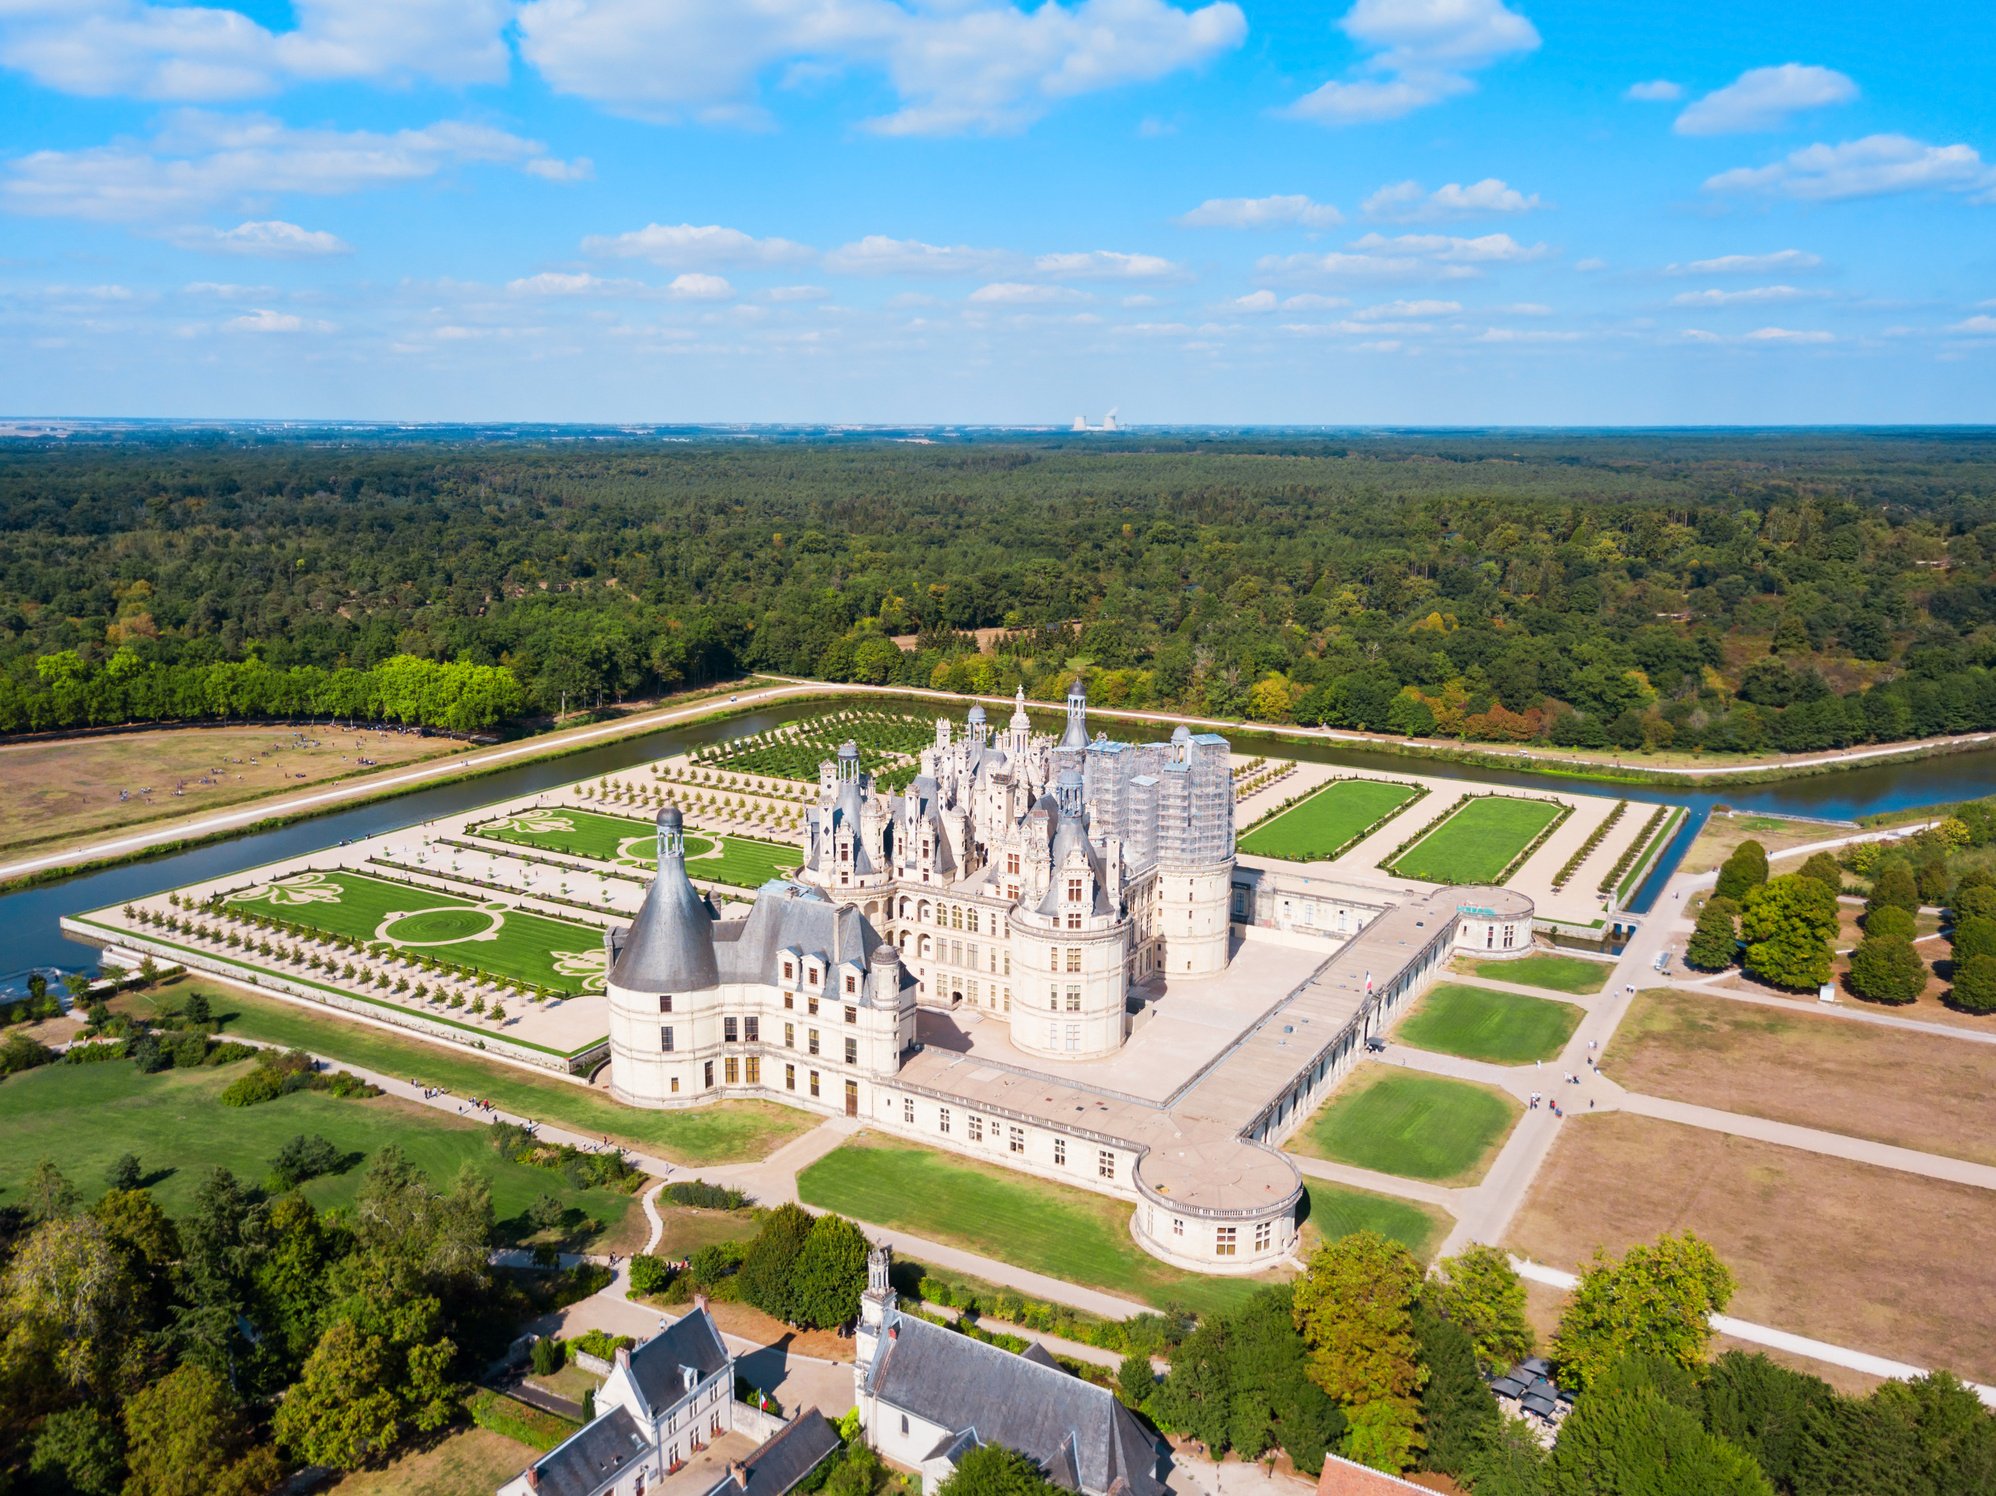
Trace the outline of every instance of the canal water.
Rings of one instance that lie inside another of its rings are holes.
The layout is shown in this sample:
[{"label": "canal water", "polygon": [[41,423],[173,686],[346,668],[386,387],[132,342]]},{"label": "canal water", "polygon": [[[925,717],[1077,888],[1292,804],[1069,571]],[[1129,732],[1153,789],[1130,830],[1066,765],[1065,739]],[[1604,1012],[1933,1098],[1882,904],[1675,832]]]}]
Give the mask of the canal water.
[{"label": "canal water", "polygon": [[[789,704],[733,718],[643,735],[267,830],[0,896],[0,972],[95,964],[95,949],[67,940],[57,926],[62,915],[115,904],[486,804],[517,799],[575,780],[629,768],[678,751],[758,731],[830,708]],[[1837,819],[1996,793],[1996,749],[1891,764],[1871,765],[1780,782],[1710,791],[1657,786],[1607,786],[1531,773],[1416,760],[1343,745],[1270,739],[1239,732],[1230,736],[1237,750],[1382,772],[1478,781],[1528,789],[1600,794],[1634,801],[1685,803],[1691,812],[1630,903],[1633,912],[1645,912],[1716,804],[1746,810]],[[937,702],[872,698],[864,704],[934,713]]]}]

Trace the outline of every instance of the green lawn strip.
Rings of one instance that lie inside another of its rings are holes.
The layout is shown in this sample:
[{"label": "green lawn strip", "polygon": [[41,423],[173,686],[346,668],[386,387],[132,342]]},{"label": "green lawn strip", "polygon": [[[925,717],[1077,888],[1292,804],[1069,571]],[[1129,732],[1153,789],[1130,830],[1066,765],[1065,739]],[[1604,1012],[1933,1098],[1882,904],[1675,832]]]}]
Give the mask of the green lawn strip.
[{"label": "green lawn strip", "polygon": [[[225,964],[252,977],[263,976],[294,986],[304,987],[392,1013],[420,1016],[424,1021],[459,1030],[481,1042],[488,1041],[572,1060],[577,1055],[606,1045],[607,1038],[596,1038],[568,1051],[510,1036],[422,1008],[413,1007],[361,992],[329,985],[305,976],[273,970],[233,953],[224,955],[175,941],[149,929],[138,936],[148,945],[179,952],[204,962]],[[72,923],[93,927],[123,942],[134,939],[130,932],[85,916],[71,916]]]},{"label": "green lawn strip", "polygon": [[1494,795],[1474,797],[1390,863],[1390,872],[1439,884],[1497,883],[1526,848],[1566,811],[1558,802]]},{"label": "green lawn strip", "polygon": [[1514,1100],[1492,1089],[1469,1082],[1372,1065],[1354,1074],[1290,1141],[1296,1151],[1388,1174],[1458,1186],[1478,1181],[1523,1109]]},{"label": "green lawn strip", "polygon": [[1144,1252],[1129,1235],[1130,1204],[919,1146],[866,1138],[845,1144],[808,1167],[798,1177],[799,1197],[808,1204],[880,1226],[906,1231],[1058,1279],[1164,1307],[1179,1304],[1199,1314],[1234,1309],[1268,1279],[1225,1279],[1177,1270]]},{"label": "green lawn strip", "polygon": [[1445,1212],[1426,1205],[1331,1184],[1312,1179],[1305,1184],[1304,1250],[1313,1250],[1317,1242],[1368,1230],[1400,1242],[1423,1261],[1429,1260],[1448,1229],[1449,1219]]},{"label": "green lawn strip", "polygon": [[1416,786],[1389,781],[1356,778],[1334,780],[1306,798],[1258,825],[1240,838],[1239,850],[1254,855],[1301,861],[1330,859],[1345,850],[1421,794]]},{"label": "green lawn strip", "polygon": [[1518,958],[1468,961],[1468,969],[1473,975],[1490,980],[1509,982],[1579,995],[1596,993],[1605,985],[1614,970],[1611,964],[1579,957],[1551,954],[1537,954]]},{"label": "green lawn strip", "polygon": [[688,857],[687,873],[693,879],[723,883],[731,886],[752,889],[796,871],[801,865],[803,854],[797,846],[723,834],[718,838],[721,850],[718,857]]},{"label": "green lawn strip", "polygon": [[208,993],[215,1012],[226,1016],[225,1034],[306,1049],[343,1063],[446,1088],[459,1097],[479,1096],[516,1115],[546,1121],[590,1137],[609,1137],[633,1149],[694,1166],[760,1159],[816,1122],[807,1113],[761,1101],[722,1101],[684,1110],[654,1111],[628,1107],[591,1088],[495,1064],[275,1000],[185,979],[161,989],[159,996],[172,1008],[197,986]]},{"label": "green lawn strip", "polygon": [[[428,886],[413,886],[343,869],[278,878],[231,895],[226,902],[247,912],[266,914],[298,926],[368,942],[383,940],[414,954],[437,954],[502,979],[521,980],[575,995],[585,991],[591,961],[600,979],[604,940],[601,927],[566,921],[515,907],[496,908]],[[331,890],[332,898],[310,898],[317,890]],[[556,966],[561,957],[574,969],[564,972]]]},{"label": "green lawn strip", "polygon": [[1396,1036],[1400,1042],[1422,1049],[1499,1064],[1519,1064],[1551,1058],[1559,1053],[1583,1017],[1583,1010],[1573,1004],[1457,983],[1442,983],[1431,989],[1400,1024]]},{"label": "green lawn strip", "polygon": [[[559,807],[518,812],[466,828],[473,834],[490,840],[533,846],[570,855],[625,865],[652,866],[656,861],[655,822],[568,807]],[[696,856],[713,848],[713,839],[696,833],[686,834],[686,855]]]},{"label": "green lawn strip", "polygon": [[298,1091],[252,1107],[225,1107],[218,1096],[250,1063],[144,1075],[128,1062],[111,1061],[79,1065],[57,1064],[18,1074],[0,1084],[0,1124],[9,1145],[0,1155],[0,1194],[16,1202],[39,1160],[51,1157],[90,1202],[103,1192],[106,1169],[122,1153],[136,1154],[146,1174],[166,1173],[151,1190],[167,1214],[181,1216],[192,1208],[197,1187],[213,1167],[224,1167],[248,1181],[263,1184],[278,1150],[295,1135],[322,1135],[347,1156],[362,1155],[342,1173],[308,1181],[301,1190],[320,1209],[351,1204],[365,1171],[365,1159],[391,1143],[442,1188],[447,1188],[466,1163],[490,1180],[495,1216],[513,1237],[532,1234],[520,1216],[541,1195],[551,1195],[610,1228],[638,1207],[633,1197],[598,1188],[575,1190],[559,1171],[515,1163],[496,1153],[487,1127],[385,1098],[340,1100],[320,1092]]},{"label": "green lawn strip", "polygon": [[1617,887],[1617,903],[1624,902],[1639,885],[1644,875],[1660,852],[1668,845],[1685,813],[1682,807],[1674,807],[1667,816]]}]

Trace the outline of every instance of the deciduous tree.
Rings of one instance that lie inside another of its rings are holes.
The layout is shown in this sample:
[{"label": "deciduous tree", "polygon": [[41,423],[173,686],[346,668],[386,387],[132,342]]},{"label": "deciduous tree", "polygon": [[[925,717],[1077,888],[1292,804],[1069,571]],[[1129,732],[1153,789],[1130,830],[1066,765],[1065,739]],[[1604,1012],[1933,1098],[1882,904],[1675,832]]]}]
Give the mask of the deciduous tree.
[{"label": "deciduous tree", "polygon": [[1756,840],[1749,839],[1742,842],[1728,857],[1720,869],[1715,885],[1715,896],[1740,901],[1752,889],[1765,883],[1770,872],[1765,847]]},{"label": "deciduous tree", "polygon": [[1443,1260],[1428,1288],[1439,1311],[1468,1334],[1479,1362],[1489,1369],[1504,1369],[1532,1353],[1534,1337],[1525,1313],[1526,1297],[1524,1286],[1505,1251],[1485,1244],[1472,1244],[1459,1254]]},{"label": "deciduous tree", "polygon": [[1708,1316],[1724,1310],[1734,1290],[1734,1278],[1707,1243],[1690,1232],[1632,1246],[1618,1260],[1598,1251],[1565,1310],[1552,1344],[1562,1384],[1582,1390],[1630,1353],[1670,1358],[1688,1367],[1703,1361],[1713,1333]]},{"label": "deciduous tree", "polygon": [[1701,971],[1717,971],[1729,967],[1738,957],[1737,903],[1731,899],[1715,895],[1708,899],[1698,916],[1694,930],[1685,947],[1686,964]]},{"label": "deciduous tree", "polygon": [[1419,1262],[1401,1245],[1369,1230],[1345,1236],[1320,1246],[1292,1290],[1293,1321],[1309,1351],[1308,1369],[1312,1380],[1342,1409],[1350,1424],[1345,1447],[1352,1457],[1383,1469],[1401,1469],[1421,1446],[1418,1430],[1418,1395],[1424,1379],[1412,1330],[1412,1311],[1424,1277]]},{"label": "deciduous tree", "polygon": [[1745,969],[1777,986],[1798,990],[1818,986],[1829,978],[1833,958],[1832,943],[1840,925],[1836,897],[1818,881],[1795,875],[1782,875],[1751,891],[1743,902],[1741,926],[1746,945]]}]

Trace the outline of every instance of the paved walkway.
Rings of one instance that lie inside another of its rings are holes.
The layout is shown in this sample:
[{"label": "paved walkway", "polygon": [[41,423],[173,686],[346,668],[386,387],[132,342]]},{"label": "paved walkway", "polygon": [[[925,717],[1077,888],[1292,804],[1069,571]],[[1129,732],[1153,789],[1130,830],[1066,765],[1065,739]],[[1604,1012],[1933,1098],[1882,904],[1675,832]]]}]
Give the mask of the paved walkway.
[{"label": "paved walkway", "polygon": [[[1925,1368],[1850,1349],[1729,1316],[1716,1314],[1709,1317],[1713,1330],[1752,1344],[1761,1345],[1883,1378],[1910,1379],[1927,1374]],[[1522,1278],[1570,1291],[1580,1283],[1577,1275],[1514,1256],[1511,1260]],[[1996,1407],[1996,1387],[1965,1381],[1989,1407]]]},{"label": "paved walkway", "polygon": [[1996,1029],[1978,1029],[1900,1016],[1839,999],[1831,1003],[1812,1002],[1722,985],[1738,973],[1719,973],[1706,980],[1660,979],[1646,985],[1775,1008],[1808,1016],[1822,1016],[1872,1024],[1974,1043],[1996,1044]]}]

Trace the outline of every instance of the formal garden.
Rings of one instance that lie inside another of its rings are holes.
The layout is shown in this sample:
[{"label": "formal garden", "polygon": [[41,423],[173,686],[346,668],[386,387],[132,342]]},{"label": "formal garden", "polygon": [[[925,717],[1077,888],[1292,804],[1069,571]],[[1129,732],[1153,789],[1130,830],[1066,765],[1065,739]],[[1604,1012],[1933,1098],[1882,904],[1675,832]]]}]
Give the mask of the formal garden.
[{"label": "formal garden", "polygon": [[1326,861],[1341,854],[1424,793],[1420,786],[1395,781],[1365,778],[1336,779],[1297,802],[1264,819],[1239,837],[1239,850],[1245,854],[1297,861]]},{"label": "formal garden", "polygon": [[1508,958],[1460,958],[1456,964],[1458,968],[1482,979],[1507,982],[1576,995],[1598,993],[1614,970],[1609,961],[1544,952]]},{"label": "formal garden", "polygon": [[1294,1135],[1289,1146],[1296,1151],[1387,1174],[1459,1186],[1479,1181],[1523,1110],[1515,1100],[1491,1088],[1465,1081],[1373,1065],[1360,1068]]},{"label": "formal garden", "polygon": [[916,776],[919,751],[935,742],[934,718],[877,709],[846,709],[691,751],[685,761],[690,765],[720,768],[739,773],[811,783],[818,781],[820,763],[834,758],[841,744],[851,740],[858,747],[862,769],[872,775],[877,788],[898,793]]},{"label": "formal garden", "polygon": [[[654,823],[567,807],[515,813],[469,827],[476,836],[614,864],[620,867],[650,870],[656,864],[657,852]],[[684,843],[689,877],[749,889],[796,871],[802,856],[795,845],[733,835],[688,831]]]},{"label": "formal garden", "polygon": [[1381,864],[1395,874],[1432,883],[1452,885],[1501,883],[1572,809],[1561,801],[1492,794],[1470,795]]},{"label": "formal garden", "polygon": [[1561,1051],[1581,1020],[1584,1011],[1577,1005],[1462,983],[1442,983],[1431,988],[1397,1027],[1397,1040],[1417,1048],[1493,1063],[1516,1065],[1551,1059]]}]

